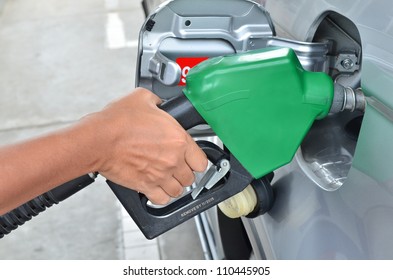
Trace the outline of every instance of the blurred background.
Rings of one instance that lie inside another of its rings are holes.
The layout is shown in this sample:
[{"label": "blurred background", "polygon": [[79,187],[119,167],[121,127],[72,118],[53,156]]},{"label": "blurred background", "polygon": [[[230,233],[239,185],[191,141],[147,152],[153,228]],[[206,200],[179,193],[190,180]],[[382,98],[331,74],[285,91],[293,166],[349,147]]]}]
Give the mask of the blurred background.
[{"label": "blurred background", "polygon": [[[0,145],[11,143],[45,133],[69,125],[88,113],[99,110],[109,102],[130,92],[134,87],[138,34],[145,17],[145,13],[140,0],[0,0]],[[0,240],[0,259],[204,259],[193,219],[154,240],[146,240],[134,224],[131,218],[126,214],[103,178],[99,178],[95,183],[58,205],[53,206],[13,232]],[[163,1],[152,1],[144,8],[152,9],[154,5]]]}]

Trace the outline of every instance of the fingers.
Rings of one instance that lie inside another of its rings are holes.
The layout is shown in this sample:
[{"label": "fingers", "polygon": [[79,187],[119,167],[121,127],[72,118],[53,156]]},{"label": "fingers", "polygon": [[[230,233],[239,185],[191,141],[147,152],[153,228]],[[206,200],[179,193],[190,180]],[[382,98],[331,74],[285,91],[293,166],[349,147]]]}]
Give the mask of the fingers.
[{"label": "fingers", "polygon": [[149,187],[149,189],[145,194],[151,202],[157,205],[163,205],[169,203],[169,202],[171,198],[175,198],[181,196],[184,190],[182,185],[173,177],[166,180],[166,182],[162,184],[162,186]]},{"label": "fingers", "polygon": [[175,198],[180,196],[183,192],[183,187],[176,178],[172,177],[170,177],[164,182],[160,185],[163,190],[171,197]]},{"label": "fingers", "polygon": [[188,147],[185,154],[185,159],[187,163],[191,169],[198,172],[202,172],[206,170],[208,163],[207,156],[191,137],[192,136],[189,136],[188,141],[189,146]]},{"label": "fingers", "polygon": [[150,187],[149,190],[144,193],[149,200],[154,204],[159,205],[164,205],[169,203],[171,199],[171,198],[161,187],[157,186],[153,187]]},{"label": "fingers", "polygon": [[159,205],[163,205],[168,203],[171,198],[176,198],[182,195],[184,191],[184,187],[189,186],[194,182],[195,178],[194,174],[190,167],[186,164],[182,164],[177,170],[173,176],[168,178],[164,181],[159,184],[161,185],[153,189],[150,187],[149,194],[146,195],[152,203]]},{"label": "fingers", "polygon": [[150,190],[148,194],[146,192],[146,195],[152,203],[160,205],[167,204],[171,198],[176,198],[182,195],[184,191],[184,187],[189,186],[193,183],[195,178],[194,174],[187,164],[184,164],[182,169],[180,169],[171,177],[170,177],[163,182],[158,187],[154,188],[149,188]]},{"label": "fingers", "polygon": [[195,178],[194,174],[192,170],[187,164],[182,164],[184,165],[179,166],[173,175],[174,178],[184,187],[189,186],[194,182]]}]

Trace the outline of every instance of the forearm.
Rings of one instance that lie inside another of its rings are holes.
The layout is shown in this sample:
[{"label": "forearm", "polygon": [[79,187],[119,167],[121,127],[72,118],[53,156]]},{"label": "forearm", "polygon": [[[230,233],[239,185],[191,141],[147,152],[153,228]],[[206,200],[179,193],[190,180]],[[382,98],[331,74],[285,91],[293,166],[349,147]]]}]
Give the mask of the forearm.
[{"label": "forearm", "polygon": [[21,204],[63,183],[87,173],[94,172],[97,165],[94,149],[99,147],[93,147],[92,142],[94,135],[91,130],[94,128],[81,122],[69,128],[32,140],[6,147],[0,149],[0,214],[10,211]]}]

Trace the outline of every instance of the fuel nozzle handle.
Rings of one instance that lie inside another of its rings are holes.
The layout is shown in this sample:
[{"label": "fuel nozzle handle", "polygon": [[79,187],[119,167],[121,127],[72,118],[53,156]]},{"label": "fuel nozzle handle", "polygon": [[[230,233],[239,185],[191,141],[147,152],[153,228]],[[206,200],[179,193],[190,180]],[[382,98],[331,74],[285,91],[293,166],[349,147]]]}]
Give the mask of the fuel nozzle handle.
[{"label": "fuel nozzle handle", "polygon": [[177,120],[182,127],[187,130],[201,124],[205,124],[206,122],[191,103],[187,97],[183,94],[182,94],[163,102],[159,107],[163,110],[168,113]]},{"label": "fuel nozzle handle", "polygon": [[143,194],[116,184],[110,181],[106,181],[116,196],[142,232],[146,238],[151,239],[160,235],[206,210],[242,191],[252,182],[253,178],[243,166],[233,156],[212,143],[207,141],[197,141],[198,146],[206,153],[208,159],[213,165],[218,166],[219,162],[224,159],[228,161],[231,167],[226,176],[211,189],[202,191],[197,197],[193,197],[192,192],[189,192],[165,206],[152,205]]},{"label": "fuel nozzle handle", "polygon": [[[230,170],[225,177],[219,183],[209,190],[203,190],[195,197],[189,192],[167,205],[163,206],[158,206],[150,204],[146,196],[133,190],[124,187],[110,181],[106,181],[116,196],[142,232],[146,238],[150,239],[154,238],[163,233],[188,220],[200,213],[241,191],[251,182],[253,178],[243,166],[233,156],[212,143],[207,141],[197,141],[198,146],[205,152],[210,162],[217,167],[223,159],[227,160],[230,165]],[[198,125],[207,123],[198,112],[186,96],[182,94],[167,101],[161,104],[160,108],[168,113],[177,120],[184,129],[190,129]]]}]

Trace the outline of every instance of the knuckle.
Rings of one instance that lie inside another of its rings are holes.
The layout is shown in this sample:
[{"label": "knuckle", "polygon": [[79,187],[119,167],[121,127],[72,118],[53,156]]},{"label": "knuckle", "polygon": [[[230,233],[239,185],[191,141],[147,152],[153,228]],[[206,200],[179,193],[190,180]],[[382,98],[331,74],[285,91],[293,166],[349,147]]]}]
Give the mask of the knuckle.
[{"label": "knuckle", "polygon": [[169,203],[170,199],[170,197],[164,192],[159,188],[154,189],[150,188],[148,188],[147,188],[145,193],[144,191],[145,196],[149,199],[150,202],[156,205],[164,205]]},{"label": "knuckle", "polygon": [[182,187],[179,186],[178,188],[174,188],[170,191],[168,192],[171,197],[179,197],[183,192],[183,191]]},{"label": "knuckle", "polygon": [[165,172],[154,172],[154,174],[152,173],[149,174],[149,178],[150,182],[158,183],[164,181],[166,179],[167,175]]},{"label": "knuckle", "polygon": [[179,161],[179,156],[177,154],[173,153],[168,155],[167,155],[164,161],[165,161],[165,166],[166,164],[167,168],[171,168],[170,169],[174,168],[178,165]]},{"label": "knuckle", "polygon": [[183,186],[190,186],[195,180],[195,175],[191,172],[185,176],[183,180]]}]

